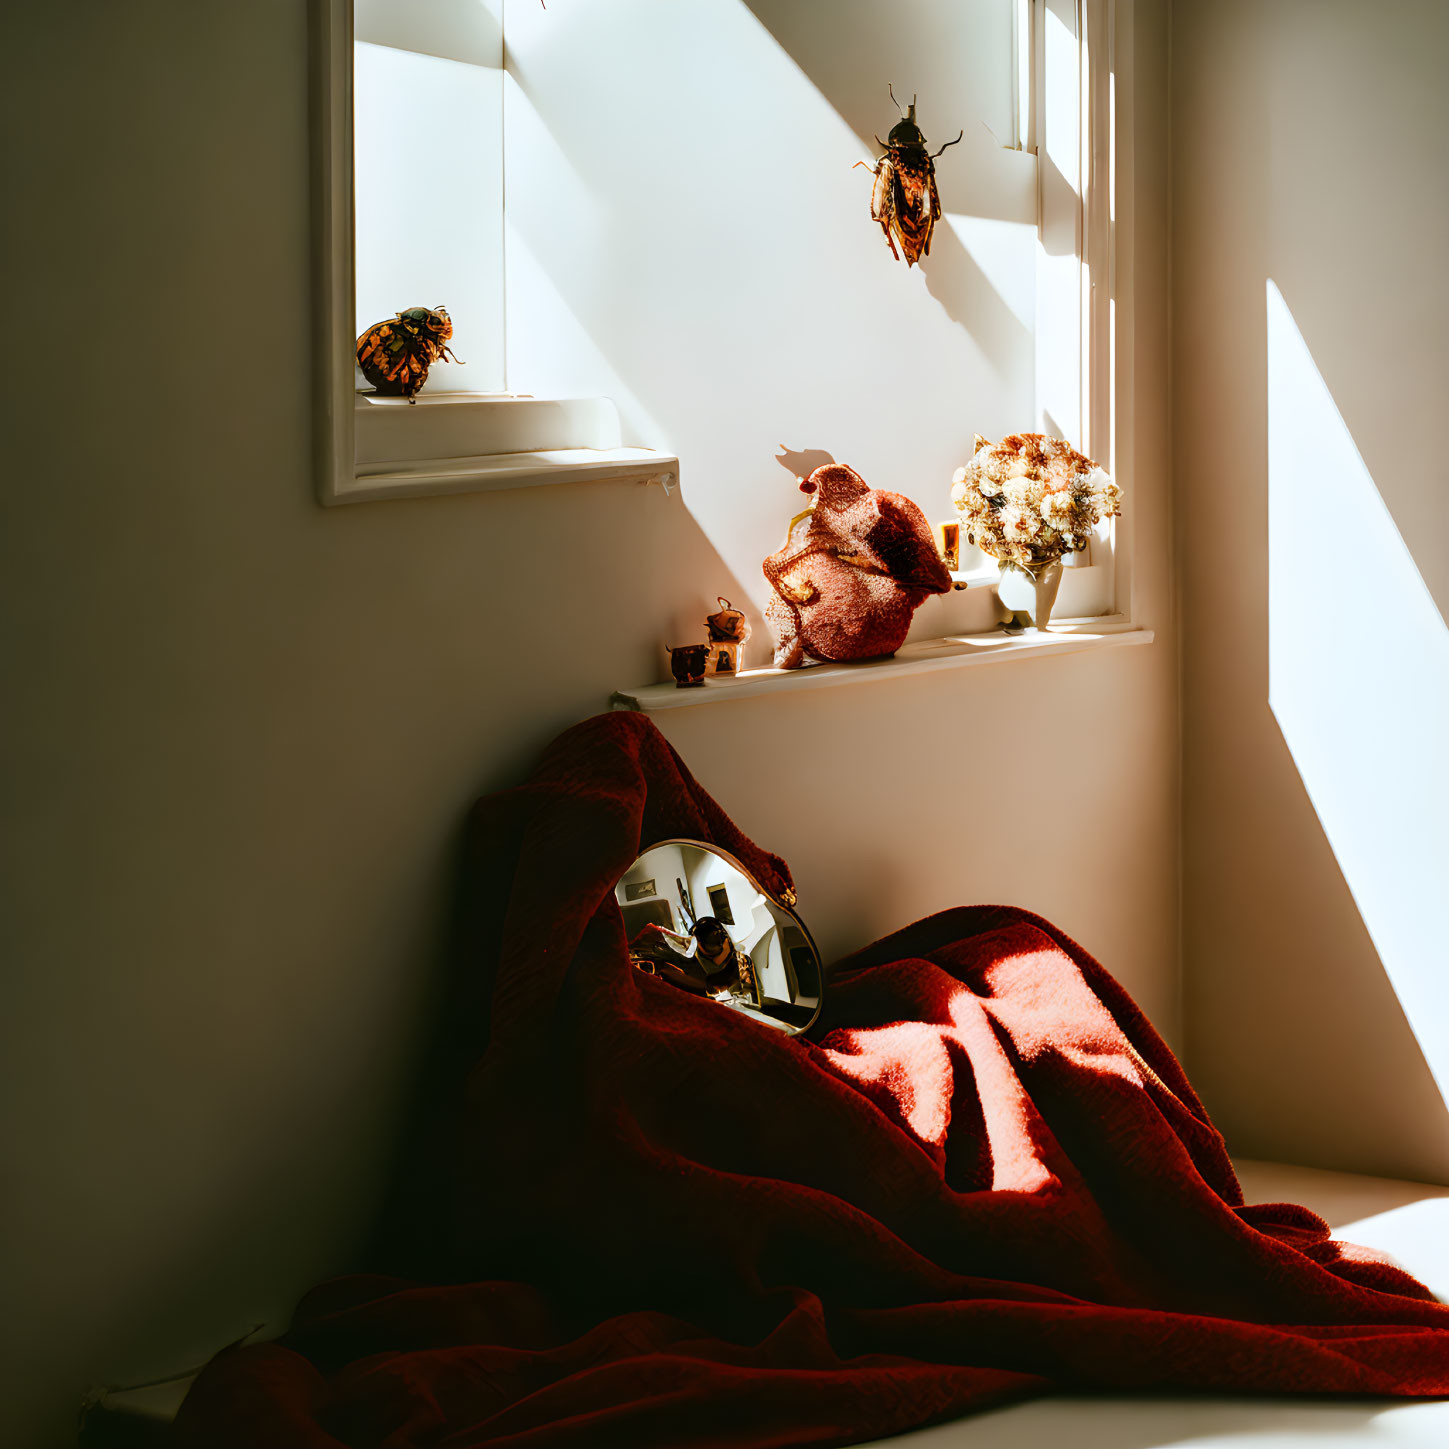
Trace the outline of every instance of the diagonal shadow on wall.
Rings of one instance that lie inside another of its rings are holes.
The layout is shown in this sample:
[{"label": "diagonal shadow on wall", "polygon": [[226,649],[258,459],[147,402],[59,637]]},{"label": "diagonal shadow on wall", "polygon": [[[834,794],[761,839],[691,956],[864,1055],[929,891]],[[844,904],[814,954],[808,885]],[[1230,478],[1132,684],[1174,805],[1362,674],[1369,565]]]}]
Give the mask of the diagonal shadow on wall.
[{"label": "diagonal shadow on wall", "polygon": [[[1267,284],[1269,605],[1269,703],[1327,840],[1441,1095],[1449,1099],[1449,945],[1439,918],[1449,873],[1449,632],[1317,367],[1283,295],[1271,279]],[[1352,543],[1356,573],[1368,585],[1357,604],[1344,601],[1341,578],[1325,570],[1315,543],[1330,526]]]}]

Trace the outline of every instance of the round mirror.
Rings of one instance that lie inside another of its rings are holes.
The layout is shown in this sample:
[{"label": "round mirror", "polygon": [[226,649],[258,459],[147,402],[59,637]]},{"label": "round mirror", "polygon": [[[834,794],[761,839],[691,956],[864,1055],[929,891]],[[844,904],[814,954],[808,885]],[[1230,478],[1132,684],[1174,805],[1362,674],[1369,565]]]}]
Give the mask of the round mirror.
[{"label": "round mirror", "polygon": [[634,965],[668,984],[742,1012],[792,1035],[806,1030],[819,1014],[823,993],[823,971],[814,942],[795,913],[764,890],[738,860],[713,845],[693,840],[667,840],[645,850],[615,886]]}]

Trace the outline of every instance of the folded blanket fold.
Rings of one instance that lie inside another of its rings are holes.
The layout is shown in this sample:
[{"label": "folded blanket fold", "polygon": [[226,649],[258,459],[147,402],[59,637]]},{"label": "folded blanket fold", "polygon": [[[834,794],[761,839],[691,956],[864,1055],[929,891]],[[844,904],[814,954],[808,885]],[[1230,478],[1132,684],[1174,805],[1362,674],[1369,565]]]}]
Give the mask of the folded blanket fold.
[{"label": "folded blanket fold", "polygon": [[314,1290],[281,1340],[225,1351],[203,1372],[177,1420],[179,1442],[213,1449],[490,1444],[522,1448],[850,1444],[1053,1387],[1449,1396],[1449,1311],[1392,1263],[1334,1240],[1322,1220],[1293,1205],[1245,1206],[1222,1141],[1171,1052],[1109,973],[1050,923],[1011,907],[965,907],[915,923],[837,965],[813,1039],[792,1039],[632,969],[612,888],[643,843],[687,836],[719,843],[774,891],[789,885],[788,867],[739,833],[643,715],[613,714],[587,721],[557,740],[527,786],[479,803],[473,831],[479,874],[470,984],[476,1010],[464,1014],[453,1050],[476,1058],[452,1102],[438,1105],[419,1184],[436,1281],[357,1275]]}]

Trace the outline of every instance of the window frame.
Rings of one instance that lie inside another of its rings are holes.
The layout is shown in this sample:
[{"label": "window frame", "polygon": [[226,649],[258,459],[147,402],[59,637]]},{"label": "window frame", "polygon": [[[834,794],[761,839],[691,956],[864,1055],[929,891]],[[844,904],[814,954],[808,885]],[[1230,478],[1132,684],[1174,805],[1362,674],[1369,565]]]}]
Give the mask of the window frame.
[{"label": "window frame", "polygon": [[319,500],[325,504],[341,501],[345,486],[356,479],[354,358],[355,264],[352,140],[353,80],[353,0],[314,0],[311,8],[314,78],[312,98],[313,174],[314,285],[316,298],[315,445]]},{"label": "window frame", "polygon": [[[1024,108],[1027,135],[1019,140],[1037,156],[1039,267],[1035,343],[1038,361],[1035,426],[1046,433],[1060,431],[1126,485],[1117,440],[1118,329],[1122,321],[1116,261],[1116,216],[1131,200],[1120,185],[1118,137],[1130,144],[1130,129],[1116,126],[1119,8],[1124,0],[1021,0],[1018,33],[1029,38],[1031,93]],[[1129,570],[1125,567],[1121,520],[1112,520],[1086,553],[1067,557],[1071,569],[1103,570],[1092,591],[1101,610],[1081,617],[1122,619],[1130,614]],[[1069,50],[1048,43],[1049,26],[1061,25],[1074,43]],[[1069,292],[1062,287],[1059,257],[1076,258]],[[1042,306],[1055,289],[1057,297],[1074,299],[1075,305]],[[1087,590],[1088,581],[1080,576],[1067,586]]]},{"label": "window frame", "polygon": [[[607,399],[527,399],[535,418],[552,419],[525,450],[483,451],[467,456],[429,456],[426,441],[426,408],[408,409],[409,425],[418,428],[418,457],[383,464],[358,459],[355,345],[356,301],[354,154],[354,0],[311,0],[312,91],[311,96],[314,293],[315,297],[314,466],[318,502],[327,507],[363,501],[518,488],[570,482],[658,482],[670,493],[678,482],[678,458],[651,449],[621,447],[617,412]],[[506,426],[485,431],[507,397],[466,398],[449,406],[474,406],[481,435],[516,443],[534,425]]]}]

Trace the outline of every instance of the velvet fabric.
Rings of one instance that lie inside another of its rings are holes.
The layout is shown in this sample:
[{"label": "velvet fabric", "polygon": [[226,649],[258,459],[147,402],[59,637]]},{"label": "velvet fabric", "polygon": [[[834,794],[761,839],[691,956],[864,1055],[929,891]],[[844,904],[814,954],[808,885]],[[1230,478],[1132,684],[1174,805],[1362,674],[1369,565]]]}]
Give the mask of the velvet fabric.
[{"label": "velvet fabric", "polygon": [[720,843],[775,892],[790,883],[785,863],[744,839],[642,715],[590,719],[558,739],[529,783],[477,807],[480,915],[473,961],[482,1041],[453,1116],[432,1137],[431,1235],[445,1269],[430,1282],[359,1275],[314,1290],[281,1340],[224,1351],[203,1372],[177,1420],[180,1442],[209,1449],[505,1445],[514,1448],[836,1445],[871,1439],[1049,1388],[1434,1395],[1449,1394],[1449,1312],[1400,1269],[1331,1239],[1325,1223],[1299,1206],[1245,1206],[1222,1142],[1171,1053],[1111,975],[1051,924],[1015,908],[972,906],[921,920],[836,966],[816,1041],[793,1039],[631,969],[612,886],[644,842],[690,836]]}]

